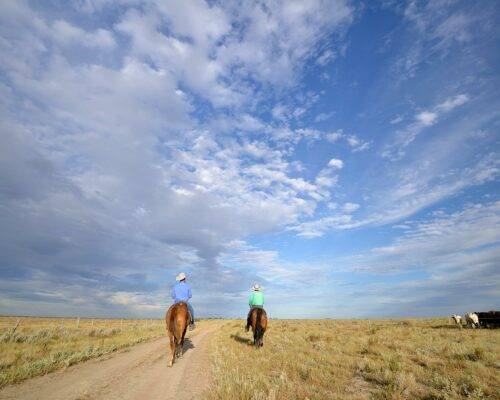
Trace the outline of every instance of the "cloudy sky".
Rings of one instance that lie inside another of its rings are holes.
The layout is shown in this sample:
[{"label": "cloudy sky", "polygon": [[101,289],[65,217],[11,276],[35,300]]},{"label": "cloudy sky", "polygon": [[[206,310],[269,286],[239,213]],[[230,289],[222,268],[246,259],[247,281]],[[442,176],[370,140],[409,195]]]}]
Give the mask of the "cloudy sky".
[{"label": "cloudy sky", "polygon": [[169,290],[177,273],[185,271],[194,289],[193,303],[199,315],[244,316],[250,286],[257,281],[263,285],[271,317],[352,317],[442,315],[500,307],[500,213],[498,156],[500,119],[500,7],[498,2],[444,1],[261,1],[257,2],[101,0],[53,1],[1,1],[0,15],[0,314],[160,317],[170,303]]}]

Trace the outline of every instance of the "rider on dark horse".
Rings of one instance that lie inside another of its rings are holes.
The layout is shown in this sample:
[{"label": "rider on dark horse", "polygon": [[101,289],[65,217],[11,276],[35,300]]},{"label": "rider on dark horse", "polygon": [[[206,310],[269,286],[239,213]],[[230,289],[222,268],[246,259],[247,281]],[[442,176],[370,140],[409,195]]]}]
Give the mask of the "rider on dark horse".
[{"label": "rider on dark horse", "polygon": [[250,294],[249,301],[250,310],[247,317],[247,322],[246,331],[248,332],[249,329],[251,325],[250,321],[252,309],[257,308],[263,308],[264,302],[264,296],[260,285],[256,283],[252,288],[252,293]]}]

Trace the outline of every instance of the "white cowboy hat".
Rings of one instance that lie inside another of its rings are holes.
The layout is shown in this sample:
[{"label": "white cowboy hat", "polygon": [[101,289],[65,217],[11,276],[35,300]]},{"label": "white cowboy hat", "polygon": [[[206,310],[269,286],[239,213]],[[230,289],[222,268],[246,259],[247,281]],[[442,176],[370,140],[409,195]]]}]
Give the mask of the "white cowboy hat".
[{"label": "white cowboy hat", "polygon": [[252,289],[255,291],[260,291],[261,289],[260,285],[256,283],[257,284],[254,284]]},{"label": "white cowboy hat", "polygon": [[176,279],[177,281],[181,281],[185,279],[186,279],[186,277],[185,273],[181,272],[183,273],[181,273],[178,275],[177,275]]}]

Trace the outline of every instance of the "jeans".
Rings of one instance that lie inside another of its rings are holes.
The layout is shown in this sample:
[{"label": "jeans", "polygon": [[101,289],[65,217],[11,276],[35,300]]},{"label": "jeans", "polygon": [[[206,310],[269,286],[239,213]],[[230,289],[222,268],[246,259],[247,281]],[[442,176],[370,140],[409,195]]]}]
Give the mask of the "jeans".
[{"label": "jeans", "polygon": [[191,315],[191,324],[194,324],[194,310],[192,306],[189,302],[187,302],[188,308]]}]

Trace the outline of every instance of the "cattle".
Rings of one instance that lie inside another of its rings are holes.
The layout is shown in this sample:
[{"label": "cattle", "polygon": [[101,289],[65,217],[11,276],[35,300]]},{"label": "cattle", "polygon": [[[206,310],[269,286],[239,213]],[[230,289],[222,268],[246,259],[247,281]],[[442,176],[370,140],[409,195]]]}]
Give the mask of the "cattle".
[{"label": "cattle", "polygon": [[496,328],[500,327],[500,311],[490,311],[488,312],[475,312],[475,313],[478,317],[479,325],[484,328]]},{"label": "cattle", "polygon": [[479,323],[479,319],[477,314],[475,313],[466,313],[464,317],[464,318],[466,322],[466,326],[474,328],[478,328],[480,327]]},{"label": "cattle", "polygon": [[462,322],[461,324],[462,317],[458,315],[452,315],[451,317],[454,322],[458,327],[462,328]]}]

